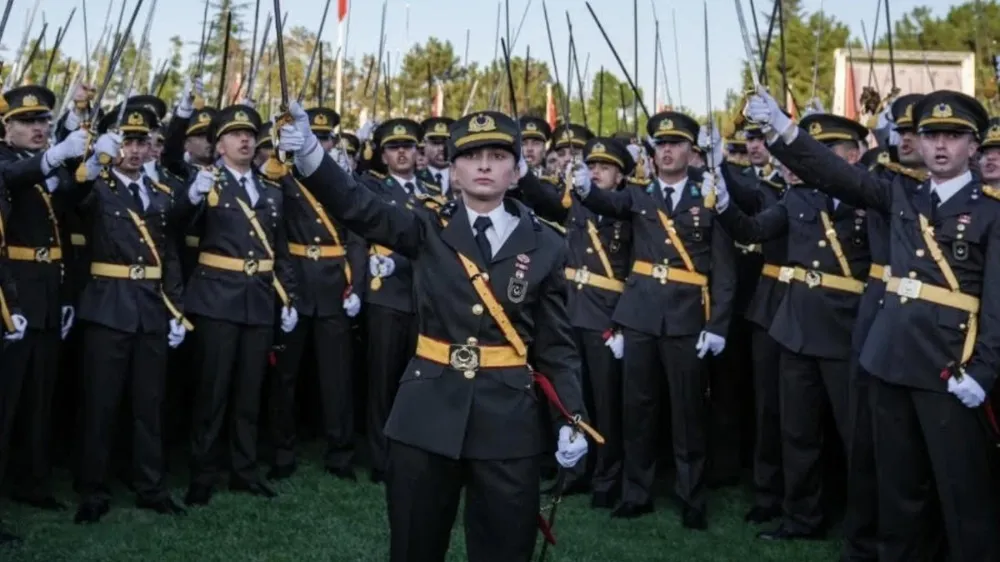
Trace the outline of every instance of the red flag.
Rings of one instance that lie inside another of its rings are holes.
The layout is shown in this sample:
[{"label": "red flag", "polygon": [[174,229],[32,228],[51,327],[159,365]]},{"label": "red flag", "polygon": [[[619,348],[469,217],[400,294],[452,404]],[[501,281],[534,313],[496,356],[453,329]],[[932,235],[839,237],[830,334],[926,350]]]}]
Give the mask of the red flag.
[{"label": "red flag", "polygon": [[338,0],[338,22],[342,22],[347,15],[348,9],[348,0]]},{"label": "red flag", "polygon": [[546,120],[551,128],[555,129],[557,121],[557,113],[552,91],[552,85],[548,83],[546,97],[547,95],[546,110]]},{"label": "red flag", "polygon": [[853,61],[848,54],[848,61],[847,76],[845,92],[845,104],[844,111],[845,115],[848,119],[857,120],[859,113],[857,105],[858,101],[858,93],[856,90],[855,73],[854,72]]}]

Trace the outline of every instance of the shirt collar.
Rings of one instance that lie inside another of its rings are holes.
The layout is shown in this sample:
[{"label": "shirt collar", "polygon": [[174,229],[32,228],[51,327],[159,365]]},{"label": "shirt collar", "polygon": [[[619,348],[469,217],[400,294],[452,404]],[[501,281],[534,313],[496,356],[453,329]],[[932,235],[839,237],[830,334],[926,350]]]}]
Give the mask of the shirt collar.
[{"label": "shirt collar", "polygon": [[497,232],[504,232],[507,227],[516,217],[508,212],[502,203],[486,214],[482,215],[463,205],[466,211],[470,226],[472,226],[477,218],[484,215],[490,219],[493,227]]},{"label": "shirt collar", "polygon": [[116,168],[112,168],[113,172],[120,182],[126,186],[130,186],[132,184],[137,184],[141,190],[145,188],[141,171],[138,178],[134,179],[130,178],[122,173]]},{"label": "shirt collar", "polygon": [[415,177],[411,179],[407,180],[401,177],[394,174],[389,175],[402,187],[406,189],[405,187],[406,183],[411,183],[416,189],[417,184],[417,180]]},{"label": "shirt collar", "polygon": [[661,179],[657,178],[658,183],[662,192],[664,190],[668,187],[674,188],[674,193],[682,193],[683,190],[687,183],[688,179],[686,177],[677,183],[673,184],[668,184]]},{"label": "shirt collar", "polygon": [[253,178],[252,167],[245,172],[246,173],[241,173],[232,168],[228,166],[225,166],[227,170],[231,173],[235,180],[239,183],[242,178],[246,178],[248,181],[253,182]]},{"label": "shirt collar", "polygon": [[966,185],[971,182],[973,178],[971,172],[967,170],[964,174],[936,185],[932,179],[930,183],[931,189],[939,195],[941,205],[953,196]]}]

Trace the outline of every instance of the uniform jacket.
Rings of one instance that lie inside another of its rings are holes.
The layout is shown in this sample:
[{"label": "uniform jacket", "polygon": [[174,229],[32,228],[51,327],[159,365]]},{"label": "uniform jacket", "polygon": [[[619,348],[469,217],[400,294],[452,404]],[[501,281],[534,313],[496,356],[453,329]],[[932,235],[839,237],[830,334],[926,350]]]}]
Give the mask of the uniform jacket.
[{"label": "uniform jacket", "polygon": [[[394,272],[373,285],[371,275],[366,264],[366,290],[364,294],[365,302],[390,308],[398,311],[410,313],[414,312],[413,293],[413,273],[411,265],[405,255],[390,250],[387,255],[395,262]],[[416,188],[413,194],[408,194],[392,176],[369,172],[361,176],[361,181],[375,194],[390,205],[411,209],[428,205],[436,208],[439,204],[430,196],[427,188],[418,178],[414,181]],[[385,254],[385,250],[372,247],[372,251],[378,251]]]},{"label": "uniform jacket", "polygon": [[[828,214],[853,278],[864,282],[871,264],[867,241],[866,210],[854,208],[842,202],[833,209],[832,197],[801,184],[791,188],[780,202],[751,217],[745,214],[734,204],[719,214],[719,220],[737,241],[755,243],[782,238],[787,240],[787,264],[823,274],[844,275],[821,218],[823,211]],[[861,295],[820,286],[810,288],[806,283],[793,281],[786,284],[785,293],[778,306],[769,331],[772,337],[790,351],[816,357],[845,360],[850,359],[851,335]]]},{"label": "uniform jacket", "polygon": [[[990,392],[1000,367],[1000,286],[994,281],[1000,278],[1000,202],[988,194],[975,178],[932,213],[929,181],[914,186],[910,180],[897,176],[888,180],[844,163],[831,152],[801,132],[791,144],[777,142],[771,150],[799,176],[844,201],[882,214],[889,224],[889,257],[893,275],[945,288],[948,284],[940,268],[931,255],[920,229],[919,217],[923,215],[933,222],[934,239],[955,274],[961,293],[979,298],[978,330],[972,354],[964,368],[986,392]],[[861,364],[872,374],[891,383],[942,392],[947,392],[947,383],[939,377],[941,370],[951,362],[959,362],[970,323],[969,314],[957,309],[887,292],[862,351]]]},{"label": "uniform jacket", "polygon": [[[315,317],[344,316],[343,300],[350,291],[362,296],[364,290],[367,267],[366,247],[363,240],[338,224],[333,224],[337,238],[336,242],[322,222],[317,212],[303,195],[301,184],[292,175],[287,175],[280,181],[284,202],[284,216],[288,242],[306,246],[328,246],[339,245],[345,248],[346,255],[341,257],[312,259],[308,257],[290,256],[298,286],[297,303],[296,307],[300,315]],[[351,284],[347,280],[347,270],[351,273]]]},{"label": "uniform jacket", "polygon": [[[460,345],[475,337],[479,345],[504,346],[508,342],[492,318],[484,309],[456,252],[476,262],[520,337],[528,347],[528,363],[551,379],[567,410],[585,415],[579,383],[580,363],[566,312],[567,286],[563,271],[567,260],[564,240],[555,232],[534,220],[527,207],[511,199],[505,202],[508,211],[521,217],[513,232],[488,265],[480,255],[464,207],[453,201],[439,214],[429,210],[388,203],[342,171],[328,156],[318,170],[302,181],[342,224],[374,243],[382,244],[407,257],[412,265],[418,333],[442,342]],[[481,369],[470,380],[453,367],[416,357],[410,361],[403,376],[384,432],[389,438],[451,458],[502,459],[531,457],[544,451],[549,432],[542,422],[531,373],[527,367]]]},{"label": "uniform jacket", "polygon": [[[578,196],[574,192],[569,209],[562,207],[562,188],[528,174],[520,184],[524,202],[532,207],[541,217],[564,225],[569,251],[568,266],[576,270],[586,270],[604,276],[608,276],[598,250],[589,231],[592,225],[595,230],[601,247],[611,267],[611,277],[622,283],[628,275],[631,259],[631,244],[632,228],[628,221],[599,215],[583,205]],[[570,282],[569,318],[573,327],[603,332],[614,327],[612,317],[621,293],[580,283]]]},{"label": "uniform jacket", "polygon": [[[295,299],[297,288],[294,272],[287,251],[287,241],[283,218],[283,197],[279,185],[254,172],[259,196],[253,210],[275,255],[274,271],[249,275],[242,271],[229,271],[201,265],[195,267],[185,292],[185,309],[188,314],[246,325],[270,325],[275,322],[277,309],[280,305],[273,283],[275,274],[290,298]],[[236,200],[251,205],[242,187],[227,169],[219,166],[217,180],[213,189],[217,197],[215,204],[211,193],[195,207],[186,195],[176,200],[179,217],[194,217],[199,243],[199,252],[251,261],[271,258]]]},{"label": "uniform jacket", "polygon": [[66,190],[73,183],[66,165],[49,173],[59,178],[60,186],[53,192],[48,191],[41,167],[42,154],[32,155],[0,142],[0,173],[12,211],[7,219],[6,240],[8,252],[12,246],[35,249],[39,258],[34,261],[9,260],[10,270],[18,284],[20,306],[29,326],[34,329],[58,329],[61,324],[61,306],[72,304],[72,286],[68,278],[64,260],[51,260],[51,248],[59,248],[65,257],[69,251],[68,236],[61,221],[67,204]]},{"label": "uniform jacket", "polygon": [[89,252],[92,262],[123,265],[155,266],[158,261],[145,242],[129,211],[140,217],[154,242],[162,271],[162,280],[118,279],[89,275],[81,293],[78,314],[79,318],[117,330],[132,333],[166,333],[171,317],[160,293],[166,294],[179,311],[183,311],[181,274],[175,245],[170,236],[169,219],[173,203],[170,187],[155,183],[148,177],[141,177],[150,201],[144,210],[137,206],[128,189],[113,173],[105,171],[92,184],[80,207],[88,228]]},{"label": "uniform jacket", "polygon": [[6,220],[10,210],[10,206],[3,185],[0,183],[0,290],[3,294],[9,310],[12,314],[17,313],[21,313],[18,303],[16,284],[10,270],[8,261],[6,257],[5,240],[3,235],[6,231]]},{"label": "uniform jacket", "polygon": [[634,330],[657,336],[692,336],[704,330],[724,337],[728,332],[736,280],[733,240],[716,223],[713,213],[704,207],[700,186],[689,179],[676,208],[670,213],[656,181],[645,186],[630,183],[624,190],[613,192],[591,189],[583,203],[594,212],[621,220],[629,220],[632,228],[632,259],[658,264],[665,264],[672,268],[686,269],[679,251],[669,240],[656,211],[662,211],[674,222],[677,232],[697,272],[709,277],[710,311],[706,322],[701,288],[695,285],[673,282],[664,284],[650,276],[630,273],[613,316],[616,323]]}]

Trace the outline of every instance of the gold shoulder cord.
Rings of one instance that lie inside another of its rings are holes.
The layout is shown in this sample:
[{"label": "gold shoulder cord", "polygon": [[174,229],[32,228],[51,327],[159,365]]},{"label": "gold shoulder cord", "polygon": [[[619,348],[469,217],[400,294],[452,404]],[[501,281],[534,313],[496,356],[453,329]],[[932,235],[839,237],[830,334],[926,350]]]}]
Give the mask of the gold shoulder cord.
[{"label": "gold shoulder cord", "polygon": [[[14,332],[16,328],[14,325],[12,315],[9,309],[2,287],[0,287],[0,319],[8,333]],[[6,244],[5,232],[5,228],[2,216],[0,216],[0,255]]]},{"label": "gold shoulder cord", "polygon": [[[950,265],[944,257],[942,252],[934,237],[934,231],[926,217],[921,214],[919,220],[923,238],[933,259],[939,267],[951,291],[955,293],[961,293],[958,281]],[[978,325],[978,314],[970,311],[967,326],[968,330],[962,353],[961,364],[967,363],[971,357],[975,342]]]},{"label": "gold shoulder cord", "polygon": [[[156,267],[162,267],[162,262],[154,241],[143,221],[133,210],[127,209],[131,219],[139,231],[145,243],[149,248],[152,254]],[[161,288],[161,296],[164,303],[168,310],[174,318],[180,321],[187,331],[193,331],[194,327],[189,320],[184,317]]]},{"label": "gold shoulder cord", "polygon": [[[266,233],[260,223],[252,209],[241,198],[237,197],[235,199],[256,233],[270,259],[275,260],[275,254],[267,238]],[[285,307],[289,307],[290,303],[287,293],[274,273],[272,284]]]},{"label": "gold shoulder cord", "polygon": [[[334,226],[323,208],[307,188],[296,179],[295,181],[304,196],[315,211],[318,217],[333,239],[336,246],[343,246]],[[350,266],[345,258],[344,267],[347,285],[351,285],[352,281],[352,276]]]},{"label": "gold shoulder cord", "polygon": [[828,213],[822,210],[820,214],[823,225],[824,233],[831,248],[837,259],[844,277],[852,278],[852,274],[833,225]]},{"label": "gold shoulder cord", "polygon": [[599,237],[599,234],[593,222],[588,219],[587,222],[587,230],[591,241],[598,255],[604,269],[607,277],[614,279],[613,271],[609,260]]},{"label": "gold shoulder cord", "polygon": [[527,347],[517,332],[479,270],[475,263],[461,253],[457,254],[476,292],[505,337],[519,355],[523,357],[527,355]]},{"label": "gold shoulder cord", "polygon": [[[669,238],[685,265],[685,268],[690,272],[697,273],[690,256],[677,233],[672,221],[664,214],[662,210],[657,210],[658,217]],[[711,306],[710,305],[710,292],[707,284],[701,287],[702,296],[705,318],[707,322],[710,317]]]}]

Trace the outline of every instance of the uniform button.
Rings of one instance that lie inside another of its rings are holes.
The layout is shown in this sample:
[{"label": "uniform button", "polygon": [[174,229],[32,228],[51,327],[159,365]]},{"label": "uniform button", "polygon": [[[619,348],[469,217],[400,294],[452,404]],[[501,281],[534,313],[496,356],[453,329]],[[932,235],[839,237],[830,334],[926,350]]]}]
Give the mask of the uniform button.
[{"label": "uniform button", "polygon": [[968,326],[964,323],[961,323],[959,326],[959,327],[961,330],[965,330],[967,327]]},{"label": "uniform button", "polygon": [[248,253],[248,257],[252,257],[254,256],[254,252],[253,251],[249,251]]},{"label": "uniform button", "polygon": [[489,281],[490,277],[488,272],[484,272],[481,276],[484,281]]},{"label": "uniform button", "polygon": [[961,232],[962,230],[963,232],[966,228],[966,226],[965,225],[960,223],[960,224],[957,225],[956,229]]},{"label": "uniform button", "polygon": [[587,248],[586,249],[586,253],[591,254],[595,251],[591,248],[589,247]]},{"label": "uniform button", "polygon": [[818,260],[814,260],[812,263],[812,267],[814,268],[818,268],[820,266],[820,262]]},{"label": "uniform button", "polygon": [[421,372],[418,370],[414,372],[414,376],[416,377],[420,377],[421,376]]},{"label": "uniform button", "polygon": [[474,337],[469,337],[467,340],[467,345],[473,345],[473,346],[478,344],[478,339]]},{"label": "uniform button", "polygon": [[315,243],[319,243],[321,240],[321,238],[319,237],[314,237],[314,241]]},{"label": "uniform button", "polygon": [[143,256],[142,258],[141,256],[137,258],[139,263],[142,263],[143,261]]},{"label": "uniform button", "polygon": [[666,245],[672,245],[672,241],[670,239],[666,239],[665,242]]},{"label": "uniform button", "polygon": [[821,240],[817,242],[819,247],[824,248],[827,246],[827,242],[825,240]]},{"label": "uniform button", "polygon": [[472,308],[472,313],[475,315],[482,315],[483,311],[483,306],[480,304],[475,304]]},{"label": "uniform button", "polygon": [[250,237],[254,237],[255,236],[255,232],[251,230],[248,233]]},{"label": "uniform button", "polygon": [[911,271],[908,273],[908,277],[912,279],[913,279],[917,277],[917,273],[915,271]]},{"label": "uniform button", "polygon": [[804,214],[802,213],[801,212],[798,216],[798,218],[804,218]]},{"label": "uniform button", "polygon": [[922,249],[917,249],[916,252],[915,251],[917,257],[922,257],[925,255],[925,251]]},{"label": "uniform button", "polygon": [[317,218],[315,221],[317,224],[322,224],[322,220]]},{"label": "uniform button", "polygon": [[901,297],[900,299],[900,303],[903,304],[905,304],[908,300],[908,298],[906,297]]},{"label": "uniform button", "polygon": [[464,372],[464,376],[467,380],[471,380],[475,378],[476,374],[475,371],[469,370]]}]

